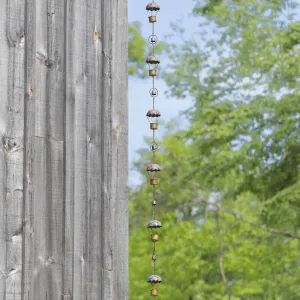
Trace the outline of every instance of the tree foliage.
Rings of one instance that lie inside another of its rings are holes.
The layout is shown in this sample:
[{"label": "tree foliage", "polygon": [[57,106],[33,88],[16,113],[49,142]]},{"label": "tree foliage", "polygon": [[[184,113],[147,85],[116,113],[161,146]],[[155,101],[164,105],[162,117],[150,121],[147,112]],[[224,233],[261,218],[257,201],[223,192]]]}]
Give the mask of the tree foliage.
[{"label": "tree foliage", "polygon": [[[141,28],[141,22],[133,22],[129,24],[128,33],[128,50],[129,64],[128,69],[129,75],[133,75],[144,79],[147,73],[146,71],[145,64],[147,53],[150,53],[151,51],[149,48],[148,42],[143,38]],[[155,53],[158,54],[162,53],[166,46],[164,42],[158,42],[155,47]]]},{"label": "tree foliage", "polygon": [[[168,133],[160,143],[159,163],[163,169],[158,194],[158,217],[163,224],[162,240],[158,245],[158,254],[157,268],[165,283],[161,285],[161,299],[214,299],[263,299],[300,299],[299,277],[300,273],[300,220],[300,103],[299,67],[300,63],[300,24],[296,22],[298,6],[295,1],[213,0],[196,3],[193,14],[199,18],[201,40],[191,40],[179,45],[167,45],[170,64],[164,77],[170,89],[170,95],[178,98],[193,97],[194,107],[186,113],[190,123],[189,129]],[[145,184],[131,194],[130,211],[130,279],[131,299],[148,299],[146,278],[151,272],[151,246],[145,226],[151,213],[151,191],[145,174]],[[143,174],[149,154],[141,149],[141,159],[134,165]],[[203,33],[208,27],[215,33],[205,39]]]},{"label": "tree foliage", "polygon": [[144,38],[142,37],[141,32],[141,23],[137,22],[132,22],[134,23],[129,24],[128,33],[128,47],[129,65],[128,72],[129,70],[129,75],[143,75],[143,71],[145,63],[145,56],[147,44]]}]

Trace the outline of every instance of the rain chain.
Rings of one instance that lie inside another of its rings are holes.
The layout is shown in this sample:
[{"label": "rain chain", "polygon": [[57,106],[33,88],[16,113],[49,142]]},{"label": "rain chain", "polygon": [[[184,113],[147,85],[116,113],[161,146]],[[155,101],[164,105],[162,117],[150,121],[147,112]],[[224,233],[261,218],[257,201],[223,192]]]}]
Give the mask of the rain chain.
[{"label": "rain chain", "polygon": [[154,31],[154,25],[156,21],[156,16],[160,8],[153,0],[152,3],[148,4],[146,7],[149,17],[149,21],[152,25],[152,33],[149,37],[148,41],[152,47],[152,52],[147,58],[146,63],[148,63],[149,69],[149,73],[150,79],[152,76],[152,87],[150,90],[150,95],[153,100],[153,107],[148,111],[146,116],[148,117],[150,124],[150,128],[153,132],[153,139],[150,148],[152,152],[152,163],[148,165],[147,169],[150,179],[150,184],[153,190],[152,193],[153,198],[152,202],[153,212],[153,220],[149,222],[148,227],[151,231],[151,240],[153,243],[153,251],[152,255],[153,269],[153,275],[149,276],[147,281],[152,285],[150,292],[150,296],[158,296],[158,290],[156,286],[163,281],[160,276],[156,275],[156,244],[160,238],[159,234],[157,233],[158,229],[162,227],[162,224],[157,220],[155,220],[155,209],[157,204],[156,195],[156,186],[158,183],[158,178],[157,174],[161,169],[159,165],[155,164],[155,154],[158,148],[155,138],[155,132],[158,128],[158,119],[161,115],[159,111],[155,109],[155,99],[158,95],[158,91],[155,87],[155,78],[157,74],[157,71],[160,60],[155,57],[155,46],[158,41],[158,39]]}]

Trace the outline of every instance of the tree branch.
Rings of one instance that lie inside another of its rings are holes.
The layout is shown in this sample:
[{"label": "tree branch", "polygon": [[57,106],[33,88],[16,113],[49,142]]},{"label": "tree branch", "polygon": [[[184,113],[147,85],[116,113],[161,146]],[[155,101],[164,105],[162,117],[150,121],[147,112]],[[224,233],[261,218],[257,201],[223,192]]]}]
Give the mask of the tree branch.
[{"label": "tree branch", "polygon": [[260,225],[250,220],[246,219],[234,211],[227,208],[223,207],[217,203],[211,203],[205,200],[200,200],[200,202],[198,202],[198,204],[214,206],[217,210],[222,211],[235,217],[235,219],[249,224],[250,225],[258,229],[269,232],[273,235],[283,236],[286,237],[300,240],[300,236],[291,233],[279,231],[275,229],[267,227],[263,225]]},{"label": "tree branch", "polygon": [[285,232],[283,232],[261,225],[257,224],[254,222],[250,220],[244,218],[235,212],[230,210],[226,208],[221,207],[217,205],[216,204],[216,208],[228,214],[229,214],[233,215],[236,219],[244,222],[249,224],[254,227],[261,230],[266,231],[274,235],[277,235],[291,238],[300,240],[300,236]]},{"label": "tree branch", "polygon": [[227,292],[228,300],[232,299],[231,298],[231,289],[227,279],[223,264],[223,256],[222,239],[221,235],[222,235],[221,231],[221,227],[219,218],[219,214],[217,211],[216,220],[218,229],[219,237],[219,256],[219,269]]}]

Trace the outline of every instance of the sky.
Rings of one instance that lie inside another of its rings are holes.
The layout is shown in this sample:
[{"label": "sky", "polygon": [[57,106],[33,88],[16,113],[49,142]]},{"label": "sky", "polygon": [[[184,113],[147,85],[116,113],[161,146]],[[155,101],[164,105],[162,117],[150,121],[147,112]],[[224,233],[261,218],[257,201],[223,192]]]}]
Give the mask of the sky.
[{"label": "sky", "polygon": [[[129,79],[129,170],[129,185],[135,185],[139,184],[139,179],[137,174],[131,169],[132,162],[138,158],[136,151],[141,148],[146,148],[150,147],[144,141],[144,136],[151,136],[152,133],[149,127],[149,123],[146,117],[146,112],[152,108],[152,100],[149,94],[152,82],[150,78],[142,80],[131,77]],[[155,25],[155,33],[161,42],[166,36],[173,32],[172,31],[170,24],[180,19],[182,24],[188,33],[192,34],[196,27],[196,21],[190,14],[194,5],[194,0],[185,0],[183,5],[173,0],[156,0],[161,9],[157,17],[157,22]],[[165,97],[164,94],[168,88],[162,80],[156,80],[156,86],[159,91],[159,97],[156,98],[156,107],[161,113],[163,122],[167,122],[176,118],[180,113],[188,108],[192,105],[192,99],[187,99],[181,100]],[[148,20],[148,16],[145,7],[152,0],[129,0],[129,22],[138,21],[142,23],[142,31],[143,37],[148,38],[151,32],[151,25]],[[158,130],[157,133],[158,138],[162,136],[162,130]],[[181,121],[184,127],[185,123]]]}]

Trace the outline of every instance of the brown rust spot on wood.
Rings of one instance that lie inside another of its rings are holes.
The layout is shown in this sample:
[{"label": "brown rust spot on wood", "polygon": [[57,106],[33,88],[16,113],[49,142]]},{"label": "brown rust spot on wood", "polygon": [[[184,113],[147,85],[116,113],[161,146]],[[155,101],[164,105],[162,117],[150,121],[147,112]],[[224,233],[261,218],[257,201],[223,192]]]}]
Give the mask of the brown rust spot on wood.
[{"label": "brown rust spot on wood", "polygon": [[95,41],[99,39],[99,33],[96,31],[95,30],[93,37],[94,35],[94,39]]}]

